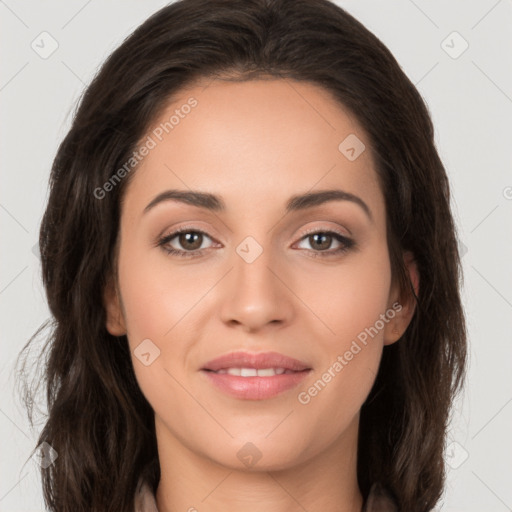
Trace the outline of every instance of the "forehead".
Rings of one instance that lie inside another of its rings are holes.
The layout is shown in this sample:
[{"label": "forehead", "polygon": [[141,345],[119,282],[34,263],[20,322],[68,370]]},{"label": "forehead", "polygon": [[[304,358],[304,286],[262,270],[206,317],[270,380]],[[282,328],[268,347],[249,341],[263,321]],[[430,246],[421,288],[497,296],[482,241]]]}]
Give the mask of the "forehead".
[{"label": "forehead", "polygon": [[364,198],[365,203],[372,203],[378,217],[383,214],[383,199],[378,183],[368,137],[354,117],[324,89],[311,83],[279,79],[241,82],[216,81],[197,84],[180,91],[161,111],[141,141],[152,146],[139,164],[125,194],[124,207],[129,215],[142,211],[152,198],[166,189],[203,190],[224,197],[228,211],[260,211],[264,208],[282,211],[284,203],[292,195],[318,189],[338,188]]}]

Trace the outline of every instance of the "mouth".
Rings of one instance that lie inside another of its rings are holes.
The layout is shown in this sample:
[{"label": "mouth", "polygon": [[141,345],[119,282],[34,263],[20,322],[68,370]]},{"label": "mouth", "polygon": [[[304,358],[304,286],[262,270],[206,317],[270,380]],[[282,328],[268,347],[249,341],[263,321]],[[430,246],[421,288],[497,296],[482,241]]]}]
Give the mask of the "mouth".
[{"label": "mouth", "polygon": [[[217,371],[205,369],[205,371],[212,372],[218,374],[225,374],[243,377],[272,377],[276,375],[280,375],[284,374],[287,375],[297,373],[299,372],[283,368],[267,368],[263,369],[249,368],[243,368],[231,367],[218,370]],[[301,371],[307,371],[306,369]]]},{"label": "mouth", "polygon": [[217,390],[236,398],[248,400],[260,400],[272,398],[285,392],[297,386],[312,370],[306,363],[279,353],[272,352],[251,354],[244,352],[233,352],[209,362],[201,369],[201,373],[205,375],[210,383],[214,385]]}]

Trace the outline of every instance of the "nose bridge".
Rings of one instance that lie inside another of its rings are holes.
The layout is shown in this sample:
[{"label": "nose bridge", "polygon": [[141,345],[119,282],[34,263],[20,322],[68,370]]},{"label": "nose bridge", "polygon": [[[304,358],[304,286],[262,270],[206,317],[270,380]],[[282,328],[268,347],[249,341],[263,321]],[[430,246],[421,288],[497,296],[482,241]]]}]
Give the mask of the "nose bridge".
[{"label": "nose bridge", "polygon": [[286,281],[283,275],[280,280],[276,275],[279,264],[272,259],[273,250],[269,247],[263,247],[254,237],[246,237],[236,248],[232,258],[233,268],[229,278],[229,284],[222,308],[222,317],[225,322],[244,324],[248,329],[256,329],[270,322],[282,322],[289,318],[291,311],[290,295],[282,281]]},{"label": "nose bridge", "polygon": [[234,257],[234,276],[238,284],[238,288],[245,288],[255,293],[271,293],[274,284],[269,283],[275,278],[270,270],[272,267],[272,251],[270,247],[264,248],[258,244],[257,247],[255,242],[248,241],[244,241],[236,248],[236,257]]}]

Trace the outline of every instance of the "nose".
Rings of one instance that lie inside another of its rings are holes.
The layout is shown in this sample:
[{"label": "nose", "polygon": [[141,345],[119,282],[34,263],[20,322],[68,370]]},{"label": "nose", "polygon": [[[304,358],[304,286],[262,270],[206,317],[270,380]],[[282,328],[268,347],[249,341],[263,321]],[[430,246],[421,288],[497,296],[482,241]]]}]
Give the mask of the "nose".
[{"label": "nose", "polygon": [[294,313],[293,302],[293,294],[287,286],[287,279],[285,273],[276,261],[271,260],[270,251],[263,251],[257,259],[249,263],[236,253],[233,259],[233,267],[226,278],[224,285],[221,312],[222,321],[231,327],[236,326],[248,332],[254,332],[264,329],[268,326],[281,327],[291,322]]}]

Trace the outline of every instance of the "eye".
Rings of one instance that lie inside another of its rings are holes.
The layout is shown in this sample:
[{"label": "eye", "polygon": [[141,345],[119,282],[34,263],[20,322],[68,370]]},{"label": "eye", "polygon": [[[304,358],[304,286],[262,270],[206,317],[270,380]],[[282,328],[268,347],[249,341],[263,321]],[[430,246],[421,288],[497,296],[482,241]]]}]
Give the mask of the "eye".
[{"label": "eye", "polygon": [[[318,230],[308,233],[300,240],[309,242],[313,249],[311,250],[314,257],[326,257],[336,255],[347,251],[355,245],[355,242],[351,239],[335,231],[323,230]],[[331,246],[333,241],[337,242],[340,246],[333,250],[327,251]]]},{"label": "eye", "polygon": [[[174,232],[161,238],[158,243],[167,253],[181,257],[195,257],[201,255],[205,247],[201,247],[205,237],[211,239],[206,233],[200,230],[186,227],[182,227]],[[185,250],[173,247],[170,243],[175,239],[176,239],[174,243],[179,245],[185,249]]]}]

